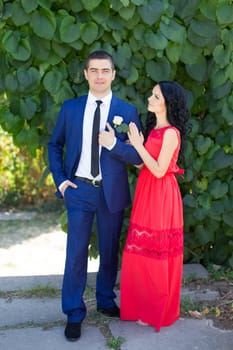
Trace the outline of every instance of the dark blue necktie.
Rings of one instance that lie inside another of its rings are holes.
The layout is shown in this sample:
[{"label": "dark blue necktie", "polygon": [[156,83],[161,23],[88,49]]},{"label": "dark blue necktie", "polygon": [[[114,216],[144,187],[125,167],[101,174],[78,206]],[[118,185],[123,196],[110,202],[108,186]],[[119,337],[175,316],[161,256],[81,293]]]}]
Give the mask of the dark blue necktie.
[{"label": "dark blue necktie", "polygon": [[99,145],[98,138],[100,126],[100,104],[103,102],[100,100],[98,100],[96,101],[97,105],[94,115],[93,127],[92,132],[92,137],[91,156],[91,173],[93,177],[96,177],[99,173]]}]

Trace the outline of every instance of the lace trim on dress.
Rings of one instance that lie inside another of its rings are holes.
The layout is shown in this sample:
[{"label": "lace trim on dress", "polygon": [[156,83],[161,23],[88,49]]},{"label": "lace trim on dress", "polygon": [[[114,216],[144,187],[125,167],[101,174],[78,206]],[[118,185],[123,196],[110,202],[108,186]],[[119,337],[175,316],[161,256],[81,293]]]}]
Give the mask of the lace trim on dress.
[{"label": "lace trim on dress", "polygon": [[130,223],[125,248],[124,248],[126,252],[142,255],[150,258],[159,259],[165,259],[171,257],[176,257],[183,254],[183,228],[178,228],[166,230],[152,230],[148,228],[137,225],[133,223]]}]

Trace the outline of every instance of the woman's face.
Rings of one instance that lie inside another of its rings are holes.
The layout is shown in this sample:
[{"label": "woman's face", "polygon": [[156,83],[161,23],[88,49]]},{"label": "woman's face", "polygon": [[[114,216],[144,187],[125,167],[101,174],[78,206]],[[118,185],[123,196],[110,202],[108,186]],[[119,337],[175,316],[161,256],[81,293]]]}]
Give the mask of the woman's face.
[{"label": "woman's face", "polygon": [[152,91],[152,95],[148,98],[148,111],[155,113],[157,116],[162,113],[166,112],[166,107],[165,100],[163,96],[159,85],[155,85]]}]

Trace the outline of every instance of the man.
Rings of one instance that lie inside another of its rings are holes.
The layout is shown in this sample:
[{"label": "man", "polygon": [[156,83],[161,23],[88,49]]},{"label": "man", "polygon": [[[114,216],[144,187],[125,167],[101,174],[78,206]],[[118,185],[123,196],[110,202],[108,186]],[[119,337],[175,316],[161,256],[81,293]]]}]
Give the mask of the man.
[{"label": "man", "polygon": [[[126,133],[115,133],[113,127],[113,120],[115,116],[122,116],[125,123],[129,124],[132,120],[139,127],[139,120],[136,108],[112,95],[111,84],[115,77],[115,70],[112,56],[103,51],[95,51],[87,57],[84,74],[89,86],[88,95],[66,101],[62,105],[54,131],[48,146],[50,168],[56,185],[58,189],[57,195],[64,198],[68,219],[68,227],[66,260],[62,291],[62,305],[63,311],[67,316],[67,324],[65,330],[65,335],[68,340],[73,341],[79,339],[81,335],[81,324],[86,315],[86,308],[83,298],[87,276],[88,248],[94,216],[96,216],[100,263],[96,283],[96,292],[97,310],[109,317],[119,317],[120,311],[114,300],[116,296],[113,290],[116,281],[118,264],[118,250],[120,234],[122,226],[124,210],[130,203],[130,195],[126,168],[125,163],[140,164],[141,160],[134,148],[125,142],[128,138]],[[98,135],[94,136],[95,122],[94,114],[100,119],[100,124],[97,128],[99,136],[104,138],[105,148],[98,144]],[[91,168],[97,156],[96,168]],[[92,154],[97,149],[97,155]]]}]

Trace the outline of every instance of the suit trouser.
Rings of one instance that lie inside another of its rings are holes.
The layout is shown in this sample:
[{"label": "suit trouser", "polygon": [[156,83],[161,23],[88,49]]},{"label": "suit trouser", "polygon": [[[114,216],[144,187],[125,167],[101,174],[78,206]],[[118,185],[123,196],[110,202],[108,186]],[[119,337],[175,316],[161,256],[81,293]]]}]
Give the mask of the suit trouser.
[{"label": "suit trouser", "polygon": [[83,298],[83,294],[86,286],[87,276],[88,249],[93,222],[95,215],[96,217],[100,263],[96,281],[96,292],[97,308],[110,308],[116,305],[114,300],[116,296],[113,290],[117,278],[118,262],[118,251],[120,234],[123,220],[123,211],[115,213],[110,213],[107,207],[102,187],[96,187],[91,184],[89,184],[76,179],[72,181],[78,185],[77,189],[69,187],[66,189],[64,197],[68,216],[68,228],[66,254],[66,259],[62,291],[62,307],[63,311],[67,316],[69,322],[80,322],[86,317],[86,307]]}]

